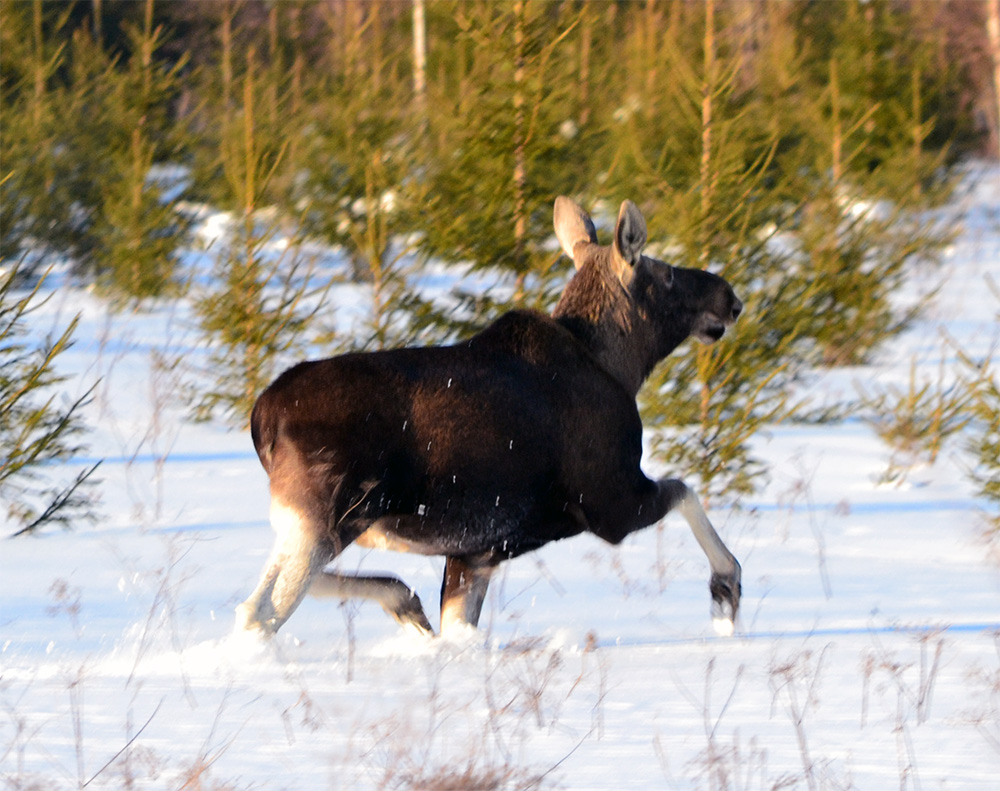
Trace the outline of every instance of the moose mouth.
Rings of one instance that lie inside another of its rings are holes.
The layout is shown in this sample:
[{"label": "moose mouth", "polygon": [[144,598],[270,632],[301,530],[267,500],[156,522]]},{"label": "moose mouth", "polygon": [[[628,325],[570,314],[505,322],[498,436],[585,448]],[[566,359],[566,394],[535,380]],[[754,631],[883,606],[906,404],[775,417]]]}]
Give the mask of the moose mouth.
[{"label": "moose mouth", "polygon": [[722,317],[711,311],[704,311],[697,316],[691,334],[703,343],[709,344],[717,341],[722,338],[729,326],[733,325],[743,311],[743,303],[733,295],[732,303],[728,313]]},{"label": "moose mouth", "polygon": [[[692,331],[692,335],[703,343],[710,344],[715,342],[722,338],[726,331],[727,323],[714,314],[705,312],[699,316]],[[734,323],[729,320],[728,324]]]}]

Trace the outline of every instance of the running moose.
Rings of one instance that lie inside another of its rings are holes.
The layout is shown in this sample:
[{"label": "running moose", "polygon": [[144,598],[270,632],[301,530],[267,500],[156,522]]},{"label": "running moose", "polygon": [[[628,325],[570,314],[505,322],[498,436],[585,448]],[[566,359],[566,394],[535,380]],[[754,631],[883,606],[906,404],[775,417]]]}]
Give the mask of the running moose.
[{"label": "running moose", "polygon": [[554,222],[558,242],[577,267],[552,316],[518,310],[507,313],[469,340],[450,346],[358,353],[298,364],[281,375],[259,397],[251,417],[252,439],[271,486],[270,520],[277,537],[258,586],[237,611],[238,627],[272,635],[291,615],[306,594],[377,600],[397,621],[434,634],[418,597],[396,577],[346,575],[323,569],[349,544],[446,557],[439,618],[443,633],[460,624],[477,625],[490,577],[498,564],[559,539],[588,531],[613,544],[679,508],[709,560],[713,617],[719,631],[731,634],[741,595],[740,565],[718,536],[691,489],[678,479],[649,480],[640,469],[642,426],[634,399],[655,365],[690,335],[708,344],[719,339],[740,314],[743,305],[723,278],[700,270],[674,267],[643,254],[647,224],[633,202],[622,203],[611,246],[599,246],[592,219],[572,201],[562,196],[555,201]]}]

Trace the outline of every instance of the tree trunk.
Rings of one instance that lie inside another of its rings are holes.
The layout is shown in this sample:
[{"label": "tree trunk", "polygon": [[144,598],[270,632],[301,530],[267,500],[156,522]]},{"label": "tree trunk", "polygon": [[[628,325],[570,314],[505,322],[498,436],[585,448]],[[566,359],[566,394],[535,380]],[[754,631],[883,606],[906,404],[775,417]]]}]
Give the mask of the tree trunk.
[{"label": "tree trunk", "polygon": [[276,3],[269,9],[268,18],[268,51],[269,63],[268,68],[269,74],[266,85],[267,93],[266,109],[268,126],[272,130],[278,126],[280,116],[279,99],[279,89],[280,75],[284,75],[279,43],[278,7]]},{"label": "tree trunk", "polygon": [[413,0],[413,88],[415,101],[422,114],[425,105],[426,83],[426,29],[424,0]]},{"label": "tree trunk", "polygon": [[525,30],[525,0],[516,0],[513,7],[515,59],[514,81],[515,89],[513,103],[515,112],[513,185],[514,189],[514,232],[516,264],[519,270],[514,297],[515,302],[520,303],[523,298],[523,287],[525,272],[523,261],[524,247],[524,239],[527,231],[525,202],[526,164],[526,122],[524,106],[525,99],[524,94],[525,65],[524,60]]},{"label": "tree trunk", "polygon": [[1000,158],[1000,0],[987,0],[987,29],[990,51],[993,67],[993,81],[995,105],[994,133],[998,156]]},{"label": "tree trunk", "polygon": [[222,15],[220,35],[222,47],[221,67],[222,71],[222,101],[225,123],[227,130],[232,111],[232,92],[233,78],[232,55],[233,50],[232,41],[232,24],[235,11],[235,7],[231,2],[227,2]]},{"label": "tree trunk", "polygon": [[713,104],[716,87],[715,0],[705,0],[705,18],[701,120],[701,148],[700,171],[702,237],[701,266],[707,266],[709,253],[708,232],[708,219],[712,209],[713,190],[714,184],[712,153],[713,139]]},{"label": "tree trunk", "polygon": [[578,75],[578,100],[580,109],[578,119],[581,126],[586,125],[589,119],[590,111],[589,105],[590,99],[589,85],[590,81],[590,63],[593,27],[593,20],[589,8],[585,5],[582,10],[583,14],[580,47],[580,57]]},{"label": "tree trunk", "polygon": [[244,97],[243,101],[244,129],[244,158],[245,175],[243,204],[245,228],[248,244],[253,235],[253,216],[256,200],[256,177],[257,157],[255,127],[254,86],[256,55],[254,47],[251,46],[247,54],[247,71],[244,80]]},{"label": "tree trunk", "polygon": [[831,177],[835,185],[840,183],[842,176],[842,132],[840,116],[840,96],[838,70],[836,59],[831,57],[829,72],[829,77],[831,97],[831,116],[832,130],[831,153]]},{"label": "tree trunk", "polygon": [[94,40],[99,46],[103,46],[103,24],[102,19],[103,15],[102,0],[93,0],[92,24]]},{"label": "tree trunk", "polygon": [[33,72],[34,90],[33,94],[32,111],[33,131],[35,139],[41,139],[42,111],[46,87],[46,79],[45,56],[43,45],[42,7],[41,0],[35,0],[32,10],[33,51],[34,57]]}]

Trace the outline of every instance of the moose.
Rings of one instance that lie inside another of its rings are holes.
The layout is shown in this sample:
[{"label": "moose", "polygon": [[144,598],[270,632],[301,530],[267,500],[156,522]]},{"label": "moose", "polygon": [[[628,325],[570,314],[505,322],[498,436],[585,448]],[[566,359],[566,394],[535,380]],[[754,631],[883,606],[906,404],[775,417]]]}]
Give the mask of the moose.
[{"label": "moose", "polygon": [[741,567],[713,528],[692,489],[677,479],[650,480],[640,469],[642,426],[636,403],[637,391],[657,363],[691,335],[706,344],[719,340],[744,308],[727,281],[706,271],[672,266],[645,255],[646,221],[634,202],[622,202],[611,245],[600,247],[591,217],[572,200],[559,196],[554,207],[555,237],[576,268],[552,315],[512,309],[470,339],[452,345],[355,353],[298,364],[283,373],[259,396],[251,415],[252,440],[270,483],[270,520],[277,537],[257,588],[237,609],[237,627],[273,636],[307,595],[375,600],[400,623],[434,635],[418,596],[397,577],[341,574],[324,568],[349,544],[446,557],[439,608],[441,633],[477,626],[491,575],[499,564],[559,539],[589,532],[614,545],[678,508],[709,560],[713,620],[719,633],[731,635],[741,596]]}]

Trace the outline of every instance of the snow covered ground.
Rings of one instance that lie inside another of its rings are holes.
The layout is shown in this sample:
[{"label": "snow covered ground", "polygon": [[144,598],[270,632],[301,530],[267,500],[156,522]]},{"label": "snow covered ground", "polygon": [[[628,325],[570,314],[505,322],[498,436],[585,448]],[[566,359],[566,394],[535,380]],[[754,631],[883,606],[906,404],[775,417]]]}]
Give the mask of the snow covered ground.
[{"label": "snow covered ground", "polygon": [[[912,470],[903,485],[878,484],[892,453],[860,419],[824,426],[781,425],[758,437],[756,451],[770,463],[770,484],[738,509],[714,509],[710,515],[744,568],[744,611],[736,636],[725,640],[711,634],[707,563],[682,520],[673,516],[614,549],[583,535],[504,565],[491,587],[479,634],[464,641],[429,641],[403,632],[375,606],[307,600],[269,646],[232,634],[234,607],[253,589],[271,544],[266,483],[247,434],[184,421],[171,378],[153,363],[156,349],[188,350],[194,337],[183,310],[111,315],[91,294],[63,285],[33,319],[40,335],[82,314],[75,347],[61,360],[71,396],[101,379],[89,413],[91,454],[101,465],[102,519],[96,526],[0,542],[0,775],[6,788],[417,789],[565,788],[572,789],[996,789],[1000,772],[1000,565],[982,539],[982,507],[966,477],[962,438],[951,441],[933,466]],[[871,366],[823,374],[811,389],[832,395],[906,382],[915,359],[919,374],[934,377],[957,357],[942,332],[973,354],[983,355],[1000,337],[988,276],[1000,283],[1000,170],[985,170],[957,203],[965,222],[941,269],[913,277],[909,290],[943,283],[925,316]],[[337,561],[341,569],[392,570],[417,589],[432,613],[440,584],[441,560],[351,549]]]}]

